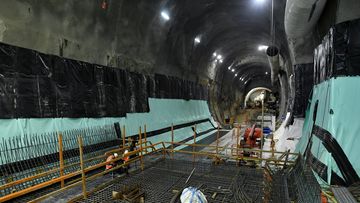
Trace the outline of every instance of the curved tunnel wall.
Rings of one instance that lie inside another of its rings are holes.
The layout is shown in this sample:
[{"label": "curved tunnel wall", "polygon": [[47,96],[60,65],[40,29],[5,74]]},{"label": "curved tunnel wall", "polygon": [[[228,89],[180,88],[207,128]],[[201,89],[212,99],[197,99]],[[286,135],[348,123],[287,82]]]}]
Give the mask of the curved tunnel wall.
[{"label": "curved tunnel wall", "polygon": [[[180,3],[172,1],[160,1],[155,3],[147,1],[109,1],[105,9],[95,1],[66,2],[60,7],[53,2],[47,2],[43,4],[15,0],[4,4],[0,9],[0,40],[12,44],[37,50],[48,53],[99,64],[117,67],[148,74],[159,73],[170,75],[204,84],[220,85],[210,90],[220,91],[232,88],[221,88],[233,85],[222,82],[222,74],[231,63],[241,63],[251,56],[266,59],[265,54],[257,50],[258,45],[262,44],[266,45],[270,44],[269,5],[257,6],[250,2],[244,1],[215,1],[209,5],[207,1],[184,1]],[[281,0],[275,3],[275,15],[276,35],[275,44],[279,46],[284,58],[287,59],[288,51],[284,38],[283,17],[285,9],[285,1]],[[264,86],[267,81],[261,79],[261,75],[267,78],[262,70],[262,74],[248,74],[246,84],[237,86]],[[225,109],[218,105],[220,92],[213,92],[215,96],[210,98],[212,113],[217,114]],[[216,51],[223,55],[224,59],[222,65],[211,66],[212,62],[211,56]],[[243,88],[232,93],[224,92],[224,94],[233,94],[232,98],[239,99],[247,90]],[[159,15],[162,10],[168,11],[170,20],[166,21]],[[15,8],[21,15],[15,15],[7,11],[9,7]],[[197,36],[201,37],[201,43],[195,44],[193,39]],[[287,65],[283,68],[290,74],[290,70]],[[223,120],[218,115],[218,120]]]},{"label": "curved tunnel wall", "polygon": [[[118,120],[129,113],[139,113],[147,112],[153,108],[151,115],[143,122],[155,123],[155,126],[149,126],[149,130],[159,126],[155,122],[151,122],[151,116],[168,125],[170,121],[161,114],[153,114],[161,109],[153,101],[162,102],[164,109],[160,112],[173,114],[173,122],[188,121],[199,119],[196,114],[200,117],[206,116],[207,120],[211,117],[207,105],[208,91],[206,86],[202,86],[192,82],[173,77],[158,74],[154,76],[149,76],[136,73],[59,57],[8,45],[0,44],[0,68],[1,78],[0,82],[1,90],[0,101],[1,105],[0,112],[0,118],[4,118],[2,127],[8,129],[7,136],[29,134],[38,129],[48,132],[47,126],[54,131],[68,130],[72,128],[94,126],[97,121],[101,124],[107,124],[111,121]],[[136,117],[131,123],[136,124],[141,117]],[[159,98],[159,100],[149,99],[151,97]],[[175,103],[170,99],[179,99]],[[179,112],[172,112],[172,107]],[[127,119],[133,119],[132,114]],[[195,105],[197,100],[200,105]],[[168,100],[160,100],[167,97]],[[70,121],[74,122],[71,126]]]}]

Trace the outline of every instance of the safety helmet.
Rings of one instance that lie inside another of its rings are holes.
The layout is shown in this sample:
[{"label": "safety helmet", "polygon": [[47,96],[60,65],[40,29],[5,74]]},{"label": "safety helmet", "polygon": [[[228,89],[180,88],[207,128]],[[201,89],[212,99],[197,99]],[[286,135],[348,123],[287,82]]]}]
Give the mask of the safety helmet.
[{"label": "safety helmet", "polygon": [[128,150],[125,150],[124,153],[125,154],[129,152]]},{"label": "safety helmet", "polygon": [[118,156],[118,154],[116,153],[114,153],[114,157],[117,158]]}]

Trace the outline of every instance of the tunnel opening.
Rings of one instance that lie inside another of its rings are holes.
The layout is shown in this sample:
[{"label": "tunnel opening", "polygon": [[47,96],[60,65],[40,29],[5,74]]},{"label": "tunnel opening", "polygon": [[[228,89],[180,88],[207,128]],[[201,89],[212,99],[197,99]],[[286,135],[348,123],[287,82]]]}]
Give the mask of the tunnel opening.
[{"label": "tunnel opening", "polygon": [[358,124],[356,120],[358,114],[359,58],[360,2],[356,0],[242,0],[183,0],[179,1],[115,0],[51,1],[46,2],[15,0],[2,2],[0,9],[0,132],[0,198],[0,202],[54,201],[61,200],[73,202],[189,202],[195,192],[198,202],[246,202],[319,202],[345,196],[353,201],[359,201],[359,168],[357,144]]}]

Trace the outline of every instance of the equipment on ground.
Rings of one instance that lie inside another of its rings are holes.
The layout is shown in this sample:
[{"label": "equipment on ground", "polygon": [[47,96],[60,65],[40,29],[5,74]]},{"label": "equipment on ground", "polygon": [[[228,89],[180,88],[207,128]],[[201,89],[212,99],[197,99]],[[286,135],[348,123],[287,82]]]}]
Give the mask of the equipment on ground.
[{"label": "equipment on ground", "polygon": [[207,203],[207,200],[205,196],[201,191],[194,187],[189,187],[184,189],[180,197],[181,203]]},{"label": "equipment on ground", "polygon": [[138,185],[133,185],[135,186],[126,187],[126,186],[120,191],[114,191],[112,192],[112,196],[113,200],[124,200],[130,203],[142,203],[144,202],[145,194],[144,192],[140,190],[140,186]]}]

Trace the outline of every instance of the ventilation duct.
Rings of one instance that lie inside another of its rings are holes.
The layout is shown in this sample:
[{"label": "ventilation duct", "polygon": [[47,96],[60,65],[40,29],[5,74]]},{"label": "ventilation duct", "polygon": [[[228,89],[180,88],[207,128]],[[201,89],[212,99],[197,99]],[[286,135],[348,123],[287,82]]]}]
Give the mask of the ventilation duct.
[{"label": "ventilation duct", "polygon": [[269,46],[266,52],[270,66],[271,70],[271,81],[273,85],[274,85],[278,78],[278,76],[280,68],[279,56],[279,52],[278,48],[274,46]]}]

